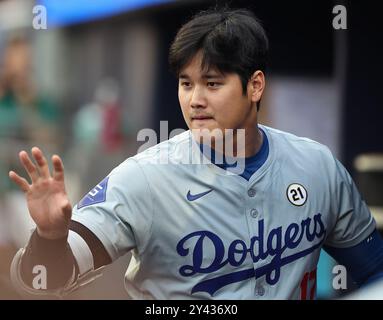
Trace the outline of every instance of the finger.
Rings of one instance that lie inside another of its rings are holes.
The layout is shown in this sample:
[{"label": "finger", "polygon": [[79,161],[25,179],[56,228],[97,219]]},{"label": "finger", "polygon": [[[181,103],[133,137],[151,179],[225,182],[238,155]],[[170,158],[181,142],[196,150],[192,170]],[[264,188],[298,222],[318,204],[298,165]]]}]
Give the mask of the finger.
[{"label": "finger", "polygon": [[33,184],[39,177],[39,175],[36,167],[33,163],[29,157],[29,156],[26,151],[21,151],[19,154],[19,156],[20,160],[31,179]]},{"label": "finger", "polygon": [[53,155],[52,158],[53,167],[54,169],[53,174],[53,178],[58,181],[64,181],[64,167],[61,158],[57,155]]},{"label": "finger", "polygon": [[27,192],[29,191],[30,186],[26,179],[25,179],[21,177],[13,171],[10,171],[9,174],[10,179],[18,185],[22,191],[26,193]]},{"label": "finger", "polygon": [[33,147],[32,150],[32,154],[38,165],[38,169],[40,173],[41,176],[45,178],[49,178],[50,176],[49,168],[48,163],[42,152],[39,148],[35,147]]}]

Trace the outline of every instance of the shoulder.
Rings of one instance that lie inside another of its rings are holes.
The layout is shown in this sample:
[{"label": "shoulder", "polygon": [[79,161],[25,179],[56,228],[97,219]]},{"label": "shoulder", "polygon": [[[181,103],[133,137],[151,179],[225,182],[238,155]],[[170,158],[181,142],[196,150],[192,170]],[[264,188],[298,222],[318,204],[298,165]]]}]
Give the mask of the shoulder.
[{"label": "shoulder", "polygon": [[185,131],[167,140],[150,147],[142,151],[139,151],[136,155],[131,158],[139,164],[161,164],[171,162],[173,163],[182,162],[183,158],[188,154],[187,152],[190,148],[191,138],[190,131]]},{"label": "shoulder", "polygon": [[109,176],[118,176],[117,180],[125,181],[129,178],[130,180],[142,177],[146,175],[147,168],[152,168],[157,169],[170,167],[161,165],[166,164],[173,163],[171,164],[183,163],[188,155],[188,150],[190,150],[190,131],[186,131],[177,135],[172,138],[140,151],[135,155],[127,159],[116,167],[110,172]]},{"label": "shoulder", "polygon": [[[301,137],[293,134],[272,128],[262,126],[262,127],[268,136],[272,157],[274,161],[280,164],[285,168],[304,173],[314,177],[317,181],[322,180],[331,181],[336,183],[339,173],[343,171],[343,167],[329,148],[325,145],[314,140],[305,137]],[[327,177],[327,179],[322,178]]]},{"label": "shoulder", "polygon": [[312,151],[317,150],[321,152],[328,153],[332,153],[327,146],[309,138],[305,137],[298,136],[294,134],[269,127],[262,125],[259,126],[268,134],[268,137],[271,137],[274,143],[280,147],[283,145],[287,148],[299,149],[308,151]]},{"label": "shoulder", "polygon": [[327,146],[316,141],[305,137],[301,137],[290,133],[273,128],[261,125],[260,127],[265,131],[270,141],[270,145],[275,151],[275,156],[280,159],[283,158],[288,158],[293,159],[296,161],[305,161],[309,163],[325,163],[329,165],[336,166],[336,160],[332,152]]}]

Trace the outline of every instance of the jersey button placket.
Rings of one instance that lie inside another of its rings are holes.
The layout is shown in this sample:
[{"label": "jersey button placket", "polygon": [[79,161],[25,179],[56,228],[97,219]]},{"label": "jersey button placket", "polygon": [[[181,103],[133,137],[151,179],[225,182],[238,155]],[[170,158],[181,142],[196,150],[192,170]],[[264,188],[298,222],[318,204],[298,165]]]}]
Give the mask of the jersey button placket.
[{"label": "jersey button placket", "polygon": [[260,298],[264,297],[266,292],[265,287],[262,285],[258,284],[255,288],[255,295]]},{"label": "jersey button placket", "polygon": [[248,196],[252,198],[255,197],[256,193],[256,190],[254,188],[250,188],[248,191]]},{"label": "jersey button placket", "polygon": [[[256,208],[256,201],[257,203],[256,195],[257,193],[255,188],[254,187],[250,187],[247,191],[247,216],[248,224],[250,228],[250,235],[249,233],[250,239],[258,232],[258,231],[256,226],[257,222],[253,221],[259,218],[259,213],[257,209]],[[255,276],[254,275],[253,282],[253,290],[258,288],[257,280]],[[252,261],[252,267],[253,267],[255,271],[257,267],[257,264]],[[258,299],[259,295],[255,294]]]},{"label": "jersey button placket", "polygon": [[250,216],[255,219],[256,218],[258,217],[258,211],[254,208],[250,210]]}]

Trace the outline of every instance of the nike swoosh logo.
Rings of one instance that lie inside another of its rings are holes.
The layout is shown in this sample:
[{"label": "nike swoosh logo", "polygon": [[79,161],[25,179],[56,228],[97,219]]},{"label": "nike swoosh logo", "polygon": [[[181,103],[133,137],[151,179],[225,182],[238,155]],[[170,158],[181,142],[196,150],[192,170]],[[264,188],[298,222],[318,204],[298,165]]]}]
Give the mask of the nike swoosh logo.
[{"label": "nike swoosh logo", "polygon": [[205,192],[193,195],[190,193],[190,189],[187,194],[187,199],[190,201],[194,201],[206,195],[212,191],[214,190],[212,189],[209,190]]}]

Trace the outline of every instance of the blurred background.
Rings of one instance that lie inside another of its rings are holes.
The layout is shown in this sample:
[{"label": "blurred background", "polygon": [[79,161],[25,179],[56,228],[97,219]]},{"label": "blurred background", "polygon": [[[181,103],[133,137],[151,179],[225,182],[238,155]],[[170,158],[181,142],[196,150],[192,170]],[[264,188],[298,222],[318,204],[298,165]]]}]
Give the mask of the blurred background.
[{"label": "blurred background", "polygon": [[[382,133],[383,103],[381,84],[383,47],[381,39],[382,29],[377,4],[373,1],[344,1],[322,0],[313,1],[293,0],[289,2],[257,0],[218,1],[166,0],[39,0],[0,0],[0,299],[18,299],[9,282],[9,264],[16,250],[26,244],[33,226],[28,216],[24,197],[8,179],[9,169],[22,172],[17,157],[19,151],[38,144],[49,157],[54,153],[62,154],[67,174],[66,183],[73,205],[117,165],[126,158],[135,154],[142,143],[137,141],[137,132],[144,128],[152,128],[159,134],[160,120],[169,120],[169,130],[186,127],[179,107],[177,95],[177,80],[168,72],[167,58],[169,46],[179,27],[199,10],[215,5],[229,4],[231,8],[244,7],[253,10],[263,23],[268,34],[271,46],[270,68],[267,74],[267,89],[261,106],[261,123],[316,140],[327,145],[349,170],[377,220],[379,228],[383,231],[383,137]],[[123,284],[123,276],[130,258],[128,254],[106,269],[105,276],[66,298],[70,299],[127,299]],[[332,290],[332,272],[334,262],[322,251],[318,272],[317,295],[320,299],[335,298],[354,290],[350,281],[347,290]],[[333,7],[340,4],[347,8],[347,30],[333,29]]]}]

